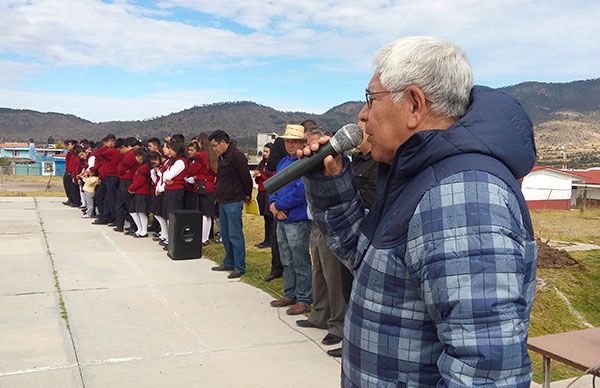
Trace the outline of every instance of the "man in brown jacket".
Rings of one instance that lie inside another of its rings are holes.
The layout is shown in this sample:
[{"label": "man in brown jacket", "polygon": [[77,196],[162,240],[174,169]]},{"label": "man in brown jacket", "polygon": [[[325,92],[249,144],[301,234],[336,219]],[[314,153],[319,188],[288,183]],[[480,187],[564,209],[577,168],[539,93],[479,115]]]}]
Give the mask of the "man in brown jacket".
[{"label": "man in brown jacket", "polygon": [[241,277],[245,272],[245,242],[243,233],[242,216],[243,203],[250,201],[252,193],[252,179],[250,175],[247,159],[243,153],[232,143],[228,134],[220,129],[210,134],[209,139],[212,147],[219,157],[215,194],[216,201],[219,205],[220,230],[225,252],[225,257],[222,265],[213,267],[213,271],[232,271],[227,277],[231,279]]}]

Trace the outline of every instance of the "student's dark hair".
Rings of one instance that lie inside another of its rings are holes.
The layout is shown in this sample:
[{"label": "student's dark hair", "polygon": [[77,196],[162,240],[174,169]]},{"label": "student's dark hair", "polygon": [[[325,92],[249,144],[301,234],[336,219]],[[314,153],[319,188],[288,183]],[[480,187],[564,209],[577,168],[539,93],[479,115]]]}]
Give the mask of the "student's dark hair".
[{"label": "student's dark hair", "polygon": [[215,131],[211,133],[208,137],[209,142],[210,141],[214,140],[219,143],[223,141],[227,143],[231,143],[230,137],[225,131],[221,130],[215,130]]},{"label": "student's dark hair", "polygon": [[135,155],[138,156],[144,156],[148,153],[147,152],[146,150],[142,148],[139,148],[135,150]]},{"label": "student's dark hair", "polygon": [[181,144],[185,144],[185,139],[184,135],[180,134],[176,134],[172,135],[170,140],[174,140],[183,143]]},{"label": "student's dark hair", "polygon": [[274,145],[272,142],[269,142],[265,144],[264,147],[269,148],[271,150],[273,149]]},{"label": "student's dark hair", "polygon": [[80,146],[76,145],[72,150],[74,155],[76,155],[80,153],[81,152],[85,152],[85,150]]},{"label": "student's dark hair", "polygon": [[104,142],[111,140],[115,140],[116,141],[117,139],[115,135],[113,134],[109,134],[105,136],[102,140]]},{"label": "student's dark hair", "polygon": [[149,167],[151,169],[153,168],[152,161],[158,159],[160,163],[161,159],[161,154],[158,152],[154,151],[150,151],[145,153],[145,162]]},{"label": "student's dark hair", "polygon": [[78,144],[77,140],[71,139],[67,139],[69,140],[65,140],[65,145],[76,145]]},{"label": "student's dark hair", "polygon": [[197,143],[199,142],[191,142],[188,144],[188,148],[191,147],[195,149],[196,151],[200,151],[201,150],[201,146]]},{"label": "student's dark hair", "polygon": [[155,138],[149,138],[151,139],[147,140],[146,144],[150,144],[150,143],[154,144],[158,147],[160,147],[161,143],[160,139],[153,137]]},{"label": "student's dark hair", "polygon": [[315,121],[311,119],[306,119],[308,120],[304,120],[301,124],[305,129],[306,130],[315,128],[319,125]]},{"label": "student's dark hair", "polygon": [[176,154],[175,158],[184,157],[185,157],[186,153],[186,148],[184,143],[176,140],[172,138],[168,143],[167,142],[169,148],[173,150]]},{"label": "student's dark hair", "polygon": [[120,148],[126,146],[126,140],[123,138],[117,138],[115,144],[115,148]]},{"label": "student's dark hair", "polygon": [[138,144],[138,140],[134,137],[127,137],[125,140],[125,146],[133,147],[137,145]]}]

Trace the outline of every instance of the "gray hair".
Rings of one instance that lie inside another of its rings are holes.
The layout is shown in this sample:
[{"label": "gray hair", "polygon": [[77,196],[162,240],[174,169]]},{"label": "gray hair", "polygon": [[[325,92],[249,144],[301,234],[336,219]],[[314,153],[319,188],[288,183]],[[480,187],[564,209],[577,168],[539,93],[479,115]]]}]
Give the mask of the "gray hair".
[{"label": "gray hair", "polygon": [[[421,37],[404,37],[388,44],[377,52],[374,59],[375,71],[380,77],[381,84],[389,91],[403,91],[411,85],[421,88],[427,100],[431,102],[431,108],[434,113],[449,117],[459,117],[464,115],[469,105],[470,92],[473,85],[472,69],[463,51],[455,44],[438,38],[423,36]],[[402,93],[392,93],[392,98],[397,102],[402,98]]]}]

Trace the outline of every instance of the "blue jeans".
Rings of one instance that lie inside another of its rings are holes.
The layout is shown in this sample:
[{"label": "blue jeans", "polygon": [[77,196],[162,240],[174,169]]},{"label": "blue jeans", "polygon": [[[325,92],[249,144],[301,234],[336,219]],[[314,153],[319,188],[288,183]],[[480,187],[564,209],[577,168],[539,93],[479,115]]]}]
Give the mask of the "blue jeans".
[{"label": "blue jeans", "polygon": [[219,204],[219,219],[221,236],[225,251],[225,256],[223,264],[224,267],[233,268],[241,273],[245,273],[245,242],[243,233],[242,218],[243,201],[238,202],[222,203]]},{"label": "blue jeans", "polygon": [[309,249],[310,221],[301,221],[286,223],[277,221],[277,237],[281,259],[284,269],[283,275],[285,296],[302,304],[309,305],[312,303],[312,278],[311,261]]}]

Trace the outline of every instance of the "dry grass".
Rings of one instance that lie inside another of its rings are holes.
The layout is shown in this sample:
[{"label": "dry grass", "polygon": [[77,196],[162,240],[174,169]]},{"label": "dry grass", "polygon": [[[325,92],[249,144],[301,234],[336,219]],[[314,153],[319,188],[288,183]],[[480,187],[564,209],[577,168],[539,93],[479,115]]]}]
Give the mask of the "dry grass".
[{"label": "dry grass", "polygon": [[554,240],[597,244],[600,245],[600,209],[590,209],[583,210],[562,211],[558,210],[536,210],[531,213],[536,236],[545,241],[549,239]]},{"label": "dry grass", "polygon": [[48,191],[49,192],[43,191],[0,191],[0,197],[66,197],[64,192]]},{"label": "dry grass", "polygon": [[62,177],[58,176],[37,176],[15,175],[2,175],[0,178],[0,196],[8,197],[12,197],[59,196],[65,196],[64,191]]},{"label": "dry grass", "polygon": [[50,179],[52,183],[62,184],[63,176],[55,176],[49,177],[51,176],[25,175],[5,175],[1,178],[7,182],[37,182],[46,183]]}]

